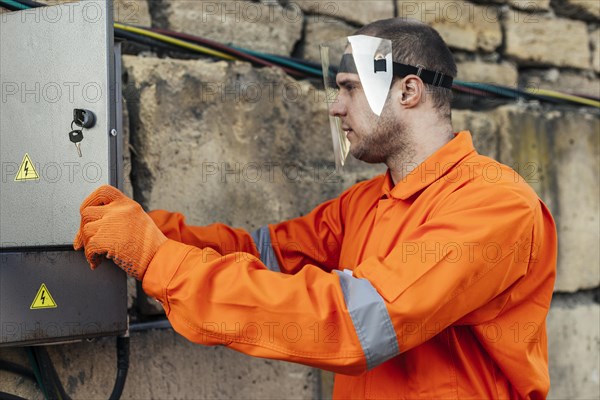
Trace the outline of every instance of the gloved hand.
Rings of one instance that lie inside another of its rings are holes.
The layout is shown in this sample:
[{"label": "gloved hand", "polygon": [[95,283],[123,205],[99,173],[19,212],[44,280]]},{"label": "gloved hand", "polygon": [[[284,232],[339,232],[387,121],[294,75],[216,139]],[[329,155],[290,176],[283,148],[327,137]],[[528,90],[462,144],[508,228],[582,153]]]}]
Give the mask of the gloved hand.
[{"label": "gloved hand", "polygon": [[103,255],[111,259],[129,275],[139,280],[142,279],[148,266],[158,249],[167,239],[151,219],[143,210],[139,204],[127,197],[114,187],[105,185],[97,189],[85,199],[80,208],[81,218],[81,225],[74,241],[75,251],[85,247],[85,255],[92,269],[96,268],[102,260]]}]

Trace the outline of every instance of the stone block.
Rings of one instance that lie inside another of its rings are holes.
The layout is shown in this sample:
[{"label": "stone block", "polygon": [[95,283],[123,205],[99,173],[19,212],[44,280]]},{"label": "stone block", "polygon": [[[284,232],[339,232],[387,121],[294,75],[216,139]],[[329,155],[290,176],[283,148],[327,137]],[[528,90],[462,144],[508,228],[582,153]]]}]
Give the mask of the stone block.
[{"label": "stone block", "polygon": [[570,292],[600,286],[600,271],[597,266],[600,255],[597,240],[600,234],[598,179],[597,172],[600,167],[600,119],[597,114],[584,109],[567,108],[546,112],[539,108],[512,106],[498,108],[494,113],[499,125],[500,139],[500,160],[518,171],[548,205],[557,224],[559,243],[556,290]]},{"label": "stone block", "polygon": [[152,25],[151,17],[149,9],[149,5],[147,0],[114,0],[114,15],[115,21],[123,23],[143,26],[148,27]]},{"label": "stone block", "polygon": [[553,304],[548,315],[547,325],[549,334],[548,342],[551,385],[548,399],[595,399],[600,398],[600,327],[600,306],[596,302],[568,307]]},{"label": "stone block", "polygon": [[489,5],[477,5],[464,1],[411,1],[397,0],[398,15],[403,18],[415,19],[428,24],[437,30],[449,46],[456,49],[471,51],[481,50],[491,52],[498,48],[502,42],[502,33],[497,8]]},{"label": "stone block", "polygon": [[[296,364],[262,359],[252,358],[223,347],[205,347],[190,342],[171,330],[155,330],[132,334],[129,371],[123,394],[124,399],[170,399],[177,398],[212,399],[245,398],[249,399],[286,398],[311,399],[316,389],[317,374],[314,369]],[[90,343],[85,342],[49,348],[49,352],[68,394],[73,398],[99,399],[108,398],[115,378],[116,355],[114,338],[106,338]]]},{"label": "stone block", "polygon": [[191,223],[206,224],[218,221],[249,229],[302,215],[324,200],[337,196],[346,186],[380,172],[382,167],[350,166],[345,174],[335,174],[326,103],[323,93],[307,82],[298,82],[285,75],[281,70],[269,68],[255,69],[244,63],[167,60],[124,57],[129,81],[127,98],[136,132],[132,132],[132,145],[137,156],[135,167],[139,200],[149,209],[160,208],[183,212]]},{"label": "stone block", "polygon": [[310,16],[306,18],[306,22],[304,40],[300,48],[301,56],[305,59],[316,62],[321,62],[320,51],[320,44],[326,43],[335,40],[351,35],[355,32],[356,28],[349,25],[342,21],[330,19],[332,21],[316,20]]},{"label": "stone block", "polygon": [[535,70],[531,69],[524,72],[519,76],[519,81],[521,86],[535,90],[540,89],[545,89],[565,92],[574,94],[585,95],[596,97],[600,96],[600,80],[590,71],[587,73],[578,73],[567,71],[560,72],[556,69],[544,70]]},{"label": "stone block", "polygon": [[490,117],[490,112],[479,112],[468,110],[452,110],[452,124],[455,132],[465,130],[469,130],[472,135],[475,148],[479,153],[498,160],[498,126],[496,121]]},{"label": "stone block", "polygon": [[548,131],[554,137],[552,162],[556,171],[555,180],[557,187],[558,212],[556,216],[559,239],[559,274],[556,285],[556,290],[573,291],[582,288],[592,288],[600,285],[600,271],[598,264],[600,253],[597,239],[600,237],[600,221],[598,213],[600,202],[598,190],[598,172],[600,168],[600,135],[600,118],[595,114],[565,113],[563,118],[551,119]]},{"label": "stone block", "polygon": [[[596,72],[600,73],[600,27],[590,31],[590,41],[592,45],[592,67]],[[596,92],[596,96],[598,95]]]},{"label": "stone block", "polygon": [[584,22],[520,12],[516,11],[510,11],[505,14],[504,19],[506,47],[505,54],[518,61],[520,65],[550,65],[562,67],[571,67],[585,69],[590,68],[590,53],[587,36],[587,28]]},{"label": "stone block", "polygon": [[[147,0],[113,0],[113,16],[115,21],[128,24],[147,26],[151,26],[151,19],[148,2]],[[75,0],[39,0],[39,2],[49,5],[55,5],[65,3],[73,3]],[[73,9],[77,12],[77,7]],[[81,7],[85,7],[83,4]]]},{"label": "stone block", "polygon": [[550,6],[550,0],[509,0],[508,4],[513,7],[521,10],[533,12],[543,10],[548,10]]},{"label": "stone block", "polygon": [[487,83],[510,86],[516,86],[518,79],[518,71],[515,65],[509,62],[494,63],[490,63],[479,61],[466,61],[457,63],[458,74],[456,79],[471,82],[476,82]]},{"label": "stone block", "polygon": [[565,16],[566,17],[591,21],[600,21],[600,3],[596,0],[552,0],[552,6],[557,15]]},{"label": "stone block", "polygon": [[122,141],[123,151],[123,192],[129,197],[133,198],[133,188],[131,178],[131,162],[132,164],[131,156],[129,134],[130,128],[129,113],[126,100],[123,97],[122,102],[123,105],[122,110],[122,131],[119,137]]},{"label": "stone block", "polygon": [[278,4],[268,4],[245,1],[217,0],[167,0],[162,11],[166,19],[167,28],[210,39],[228,45],[232,45],[257,51],[287,56],[291,55],[296,43],[301,37],[303,22],[303,13],[299,8],[289,7],[283,7]]},{"label": "stone block", "polygon": [[[191,343],[170,329],[145,331],[131,334],[129,370],[122,398],[127,399],[228,399],[233,398],[256,399],[279,399],[283,398],[312,399],[317,392],[319,383],[319,372],[313,368],[285,362],[254,358],[244,355],[223,347],[207,347]],[[107,399],[113,387],[116,374],[116,351],[114,338],[101,338],[96,340],[48,347],[48,351],[67,394],[74,399]],[[0,369],[0,386],[2,390],[32,400],[43,400],[44,396],[35,383]],[[24,348],[2,348],[0,359],[13,362],[29,368],[29,364]]]},{"label": "stone block", "polygon": [[306,13],[312,15],[309,19],[317,20],[323,22],[330,22],[332,18],[324,18],[319,16],[333,17],[337,19],[341,19],[353,24],[361,26],[380,19],[394,18],[394,6],[391,0],[289,0],[290,4],[301,9]]},{"label": "stone block", "polygon": [[333,390],[335,375],[331,372],[323,370],[320,370],[320,394],[317,398],[321,400],[332,400],[333,394]]}]

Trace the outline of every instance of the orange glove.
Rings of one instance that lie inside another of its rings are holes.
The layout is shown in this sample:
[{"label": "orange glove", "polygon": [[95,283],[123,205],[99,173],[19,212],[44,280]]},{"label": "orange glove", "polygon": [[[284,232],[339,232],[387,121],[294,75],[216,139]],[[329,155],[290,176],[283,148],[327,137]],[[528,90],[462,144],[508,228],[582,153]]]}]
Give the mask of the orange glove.
[{"label": "orange glove", "polygon": [[139,280],[142,279],[148,266],[158,249],[167,239],[151,219],[143,210],[139,204],[127,197],[114,187],[105,185],[97,189],[85,199],[80,208],[81,218],[81,225],[74,241],[75,251],[85,247],[85,256],[93,270],[101,263],[103,255],[112,260],[129,275]]}]

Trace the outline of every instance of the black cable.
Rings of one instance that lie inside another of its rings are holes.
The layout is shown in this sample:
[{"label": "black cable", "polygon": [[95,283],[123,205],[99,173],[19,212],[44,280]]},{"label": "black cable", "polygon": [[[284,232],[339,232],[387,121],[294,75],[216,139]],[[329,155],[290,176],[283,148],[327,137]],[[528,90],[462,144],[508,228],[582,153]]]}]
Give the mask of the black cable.
[{"label": "black cable", "polygon": [[37,381],[38,385],[44,396],[44,398],[48,398],[47,393],[42,381],[38,363],[37,362],[33,351],[31,347],[25,347],[29,361],[32,368]]},{"label": "black cable", "polygon": [[119,400],[122,394],[125,384],[129,367],[130,339],[128,335],[117,337],[117,375],[113,389],[113,390],[108,400]]},{"label": "black cable", "polygon": [[0,400],[28,400],[19,396],[4,392],[0,392]]},{"label": "black cable", "polygon": [[[51,400],[70,400],[70,396],[66,393],[50,357],[45,347],[41,346],[31,347],[35,363],[39,366],[41,382],[38,382],[43,389],[46,399]],[[122,394],[125,384],[128,372],[129,365],[130,343],[129,336],[119,336],[117,339],[117,374],[112,392],[108,400],[119,400]],[[35,379],[33,372],[21,367],[27,372],[32,375],[32,379]]]},{"label": "black cable", "polygon": [[173,329],[168,319],[164,318],[163,319],[159,319],[155,321],[137,323],[133,323],[129,325],[129,331],[134,332],[150,330],[155,329]]},{"label": "black cable", "polygon": [[40,354],[40,347],[32,347],[33,357],[34,355],[35,362],[38,366],[40,375],[41,382],[41,386],[45,388],[45,396],[46,400],[58,400],[58,395],[56,389],[48,372],[48,367],[46,362]]},{"label": "black cable", "polygon": [[296,58],[288,56],[282,55],[278,55],[269,53],[266,55],[282,58],[296,63],[301,64],[308,67],[313,68],[320,70],[322,69],[322,64],[312,61],[304,59]]},{"label": "black cable", "polygon": [[0,7],[4,8],[10,11],[20,11],[21,9],[17,7],[11,5],[3,1],[0,1]]},{"label": "black cable", "polygon": [[42,376],[42,380],[47,391],[47,396],[48,400],[69,400],[70,398],[65,391],[47,351],[45,347],[40,346],[38,347],[34,347],[34,354],[40,367],[40,371]]},{"label": "black cable", "polygon": [[35,375],[33,371],[21,365],[4,360],[0,360],[0,370],[8,371],[19,375],[23,377],[31,380],[37,383]]},{"label": "black cable", "polygon": [[127,41],[134,42],[155,48],[159,48],[172,51],[175,51],[188,54],[198,54],[184,49],[152,38],[146,37],[119,29],[115,29],[115,37],[127,40]]},{"label": "black cable", "polygon": [[61,400],[70,400],[70,396],[67,394],[57,373],[53,363],[45,347],[42,347],[42,352],[43,352],[50,370],[49,371],[51,379],[57,390],[60,397],[58,398]]},{"label": "black cable", "polygon": [[44,395],[47,400],[54,400],[58,398],[55,388],[47,372],[47,367],[43,359],[39,354],[39,347],[31,347],[32,352],[34,361],[38,368],[40,376],[40,383],[44,390]]}]

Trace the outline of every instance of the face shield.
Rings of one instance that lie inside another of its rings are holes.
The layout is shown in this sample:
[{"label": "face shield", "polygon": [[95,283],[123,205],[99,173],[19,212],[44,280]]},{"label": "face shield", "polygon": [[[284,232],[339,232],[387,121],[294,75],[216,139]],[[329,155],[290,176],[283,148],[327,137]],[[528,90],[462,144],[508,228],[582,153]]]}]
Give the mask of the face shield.
[{"label": "face shield", "polygon": [[[323,73],[336,166],[338,170],[342,168],[350,149],[350,143],[347,136],[348,121],[352,121],[353,115],[360,113],[364,120],[368,117],[368,126],[370,130],[376,130],[387,107],[391,107],[389,97],[394,76],[406,76],[414,73],[426,83],[450,88],[452,84],[452,77],[430,70],[421,65],[414,66],[393,62],[391,40],[365,35],[354,35],[320,46]],[[352,123],[360,124],[355,118]]]}]

